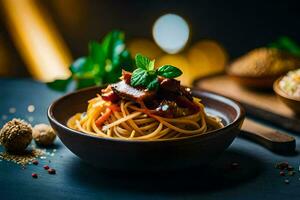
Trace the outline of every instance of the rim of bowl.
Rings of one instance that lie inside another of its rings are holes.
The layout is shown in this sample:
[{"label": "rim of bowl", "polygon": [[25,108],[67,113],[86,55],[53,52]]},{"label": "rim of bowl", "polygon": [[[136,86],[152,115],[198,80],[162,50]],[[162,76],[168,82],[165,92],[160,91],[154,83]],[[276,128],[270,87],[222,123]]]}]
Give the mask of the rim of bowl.
[{"label": "rim of bowl", "polygon": [[240,75],[233,73],[229,71],[226,71],[227,75],[234,78],[246,79],[257,80],[265,81],[265,79],[277,79],[281,74],[282,76],[282,73],[273,75],[266,75],[258,76],[244,75]]},{"label": "rim of bowl", "polygon": [[60,101],[78,93],[97,88],[102,88],[98,86],[93,86],[87,88],[81,89],[64,95],[56,100],[53,103],[52,102],[48,108],[47,113],[49,120],[50,120],[58,126],[71,132],[74,133],[81,135],[85,137],[90,137],[96,139],[103,140],[111,142],[137,143],[160,143],[176,141],[186,141],[191,139],[204,137],[204,138],[217,136],[219,134],[224,134],[222,133],[224,132],[220,130],[225,130],[230,128],[241,121],[243,121],[245,117],[245,111],[241,104],[234,100],[216,93],[200,89],[192,88],[192,91],[195,91],[203,93],[203,92],[209,95],[212,95],[222,99],[223,100],[228,101],[233,105],[229,105],[234,108],[237,112],[237,115],[236,115],[234,120],[222,128],[207,132],[203,134],[199,134],[180,138],[172,138],[160,140],[130,140],[115,138],[109,138],[99,137],[81,132],[68,127],[62,123],[57,120],[54,116],[53,111],[53,109]]},{"label": "rim of bowl", "polygon": [[300,102],[300,97],[296,97],[289,95],[282,90],[279,85],[279,83],[282,79],[285,76],[282,76],[280,77],[275,81],[273,85],[273,89],[277,95],[278,95],[286,99],[292,100],[295,101]]}]

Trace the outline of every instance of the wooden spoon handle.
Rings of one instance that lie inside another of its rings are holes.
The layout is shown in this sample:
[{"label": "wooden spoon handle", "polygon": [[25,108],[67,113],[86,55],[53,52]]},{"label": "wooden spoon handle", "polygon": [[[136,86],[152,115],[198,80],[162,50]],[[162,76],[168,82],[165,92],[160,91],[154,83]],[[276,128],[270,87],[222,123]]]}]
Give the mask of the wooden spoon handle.
[{"label": "wooden spoon handle", "polygon": [[260,124],[248,119],[245,119],[245,120],[242,127],[241,136],[251,140],[264,146],[272,151],[279,153],[290,153],[295,152],[296,142],[295,143],[295,138],[289,135],[285,134],[273,129]]}]

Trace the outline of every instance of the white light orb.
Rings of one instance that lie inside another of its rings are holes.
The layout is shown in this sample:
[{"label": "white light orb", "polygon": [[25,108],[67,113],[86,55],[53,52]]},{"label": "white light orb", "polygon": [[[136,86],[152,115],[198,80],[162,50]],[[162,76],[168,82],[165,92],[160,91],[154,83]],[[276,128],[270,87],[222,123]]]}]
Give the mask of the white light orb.
[{"label": "white light orb", "polygon": [[177,53],[184,48],[184,47],[188,41],[190,32],[188,24],[183,18],[175,14],[165,14],[157,19],[154,24],[153,29],[153,35],[154,39],[158,46],[160,46],[162,49],[168,53],[173,54]]}]

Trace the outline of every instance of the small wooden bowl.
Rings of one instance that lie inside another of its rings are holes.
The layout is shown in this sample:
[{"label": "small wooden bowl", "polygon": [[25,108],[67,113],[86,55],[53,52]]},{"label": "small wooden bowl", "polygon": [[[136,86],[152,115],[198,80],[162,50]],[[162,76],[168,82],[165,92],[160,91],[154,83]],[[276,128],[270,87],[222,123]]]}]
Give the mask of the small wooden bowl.
[{"label": "small wooden bowl", "polygon": [[273,89],[277,95],[280,100],[292,110],[297,114],[299,114],[300,116],[300,98],[298,98],[291,96],[287,94],[280,88],[279,83],[283,77],[284,76],[282,76],[275,81],[273,85]]},{"label": "small wooden bowl", "polygon": [[231,79],[243,86],[250,88],[264,90],[272,89],[273,84],[280,75],[272,76],[259,77],[243,76],[236,75],[228,72],[227,73]]}]

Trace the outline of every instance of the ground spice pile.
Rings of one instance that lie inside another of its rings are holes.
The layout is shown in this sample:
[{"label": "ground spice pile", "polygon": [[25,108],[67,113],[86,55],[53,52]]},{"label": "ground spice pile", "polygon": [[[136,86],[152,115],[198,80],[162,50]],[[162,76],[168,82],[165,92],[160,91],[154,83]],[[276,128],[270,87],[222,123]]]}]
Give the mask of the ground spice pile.
[{"label": "ground spice pile", "polygon": [[29,150],[21,154],[13,154],[5,152],[1,152],[0,155],[0,159],[1,159],[13,162],[24,166],[32,162],[38,157],[44,155],[45,152],[43,150],[37,149],[31,149],[33,150]]},{"label": "ground spice pile", "polygon": [[230,74],[239,76],[254,77],[260,77],[279,76],[287,71],[292,70],[298,68],[300,62],[299,58],[297,58],[289,54],[283,52],[276,49],[270,48],[259,48],[251,51],[239,58],[234,61],[227,70]]}]

